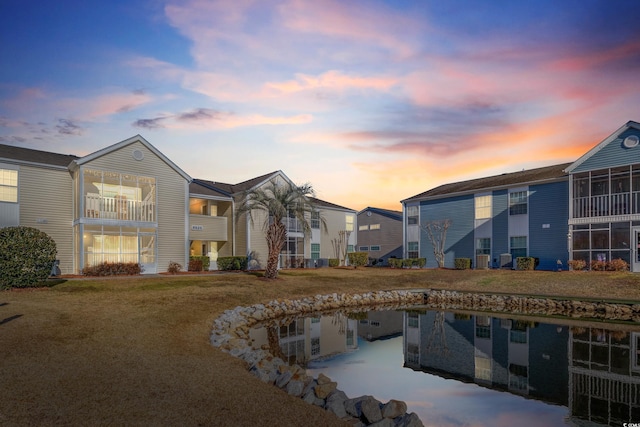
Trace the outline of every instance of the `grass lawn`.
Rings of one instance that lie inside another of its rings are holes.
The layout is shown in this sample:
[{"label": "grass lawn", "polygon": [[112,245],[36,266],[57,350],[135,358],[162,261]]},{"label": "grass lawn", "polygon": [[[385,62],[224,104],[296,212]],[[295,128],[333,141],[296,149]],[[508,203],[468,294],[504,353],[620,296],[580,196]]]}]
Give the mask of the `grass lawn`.
[{"label": "grass lawn", "polygon": [[640,275],[631,273],[443,270],[327,269],[282,271],[279,280],[267,281],[255,275],[240,273],[68,280],[50,288],[0,291],[0,425],[194,425],[252,426],[257,425],[345,425],[331,415],[258,380],[247,372],[243,362],[209,345],[209,335],[213,321],[226,309],[283,298],[295,298],[336,292],[355,293],[384,289],[434,288],[522,294],[640,301]]}]

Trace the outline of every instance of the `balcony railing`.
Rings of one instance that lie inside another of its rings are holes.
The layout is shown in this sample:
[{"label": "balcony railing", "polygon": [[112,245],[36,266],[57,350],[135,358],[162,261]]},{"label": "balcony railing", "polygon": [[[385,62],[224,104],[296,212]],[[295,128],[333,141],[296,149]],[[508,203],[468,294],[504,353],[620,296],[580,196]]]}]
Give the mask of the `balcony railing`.
[{"label": "balcony railing", "polygon": [[579,218],[598,217],[624,215],[636,214],[640,213],[640,192],[633,192],[629,193],[619,193],[607,195],[592,196],[588,197],[574,198],[573,203],[573,218]]},{"label": "balcony railing", "polygon": [[85,218],[95,218],[119,220],[134,221],[154,222],[156,208],[155,201],[141,201],[128,199],[124,196],[106,197],[101,197],[99,194],[89,194],[85,195]]}]

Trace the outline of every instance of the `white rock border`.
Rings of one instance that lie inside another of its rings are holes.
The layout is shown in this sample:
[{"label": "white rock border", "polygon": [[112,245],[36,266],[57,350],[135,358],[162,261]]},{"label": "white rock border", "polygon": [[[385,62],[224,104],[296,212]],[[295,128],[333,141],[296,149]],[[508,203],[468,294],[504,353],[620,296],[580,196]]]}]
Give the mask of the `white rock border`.
[{"label": "white rock border", "polygon": [[412,306],[424,303],[424,293],[420,291],[393,290],[395,291],[378,291],[357,295],[338,294],[322,295],[295,300],[285,299],[244,307],[239,306],[232,310],[226,310],[214,322],[211,338],[212,345],[228,353],[245,361],[248,365],[249,371],[264,382],[274,385],[291,395],[302,398],[305,402],[321,407],[354,426],[399,427],[420,427],[424,425],[415,413],[407,413],[407,407],[405,402],[393,400],[383,404],[371,396],[362,396],[350,399],[345,393],[337,388],[337,384],[321,373],[316,379],[306,374],[305,369],[297,365],[290,366],[281,359],[272,355],[267,348],[255,348],[250,339],[249,330],[258,324],[307,313],[334,311],[343,308],[366,307],[372,309],[379,308],[392,309]]}]

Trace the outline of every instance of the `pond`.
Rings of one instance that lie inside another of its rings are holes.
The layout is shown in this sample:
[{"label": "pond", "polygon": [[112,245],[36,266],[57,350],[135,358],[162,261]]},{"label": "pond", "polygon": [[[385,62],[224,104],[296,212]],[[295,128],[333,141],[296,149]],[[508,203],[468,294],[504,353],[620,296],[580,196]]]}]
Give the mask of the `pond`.
[{"label": "pond", "polygon": [[640,422],[640,325],[636,323],[618,323],[588,322],[559,318],[490,315],[486,313],[435,311],[417,308],[409,310],[385,310],[346,314],[342,312],[315,317],[299,318],[271,330],[257,329],[252,332],[253,339],[267,341],[267,335],[271,336],[272,351],[290,363],[306,367],[309,374],[315,377],[323,373],[338,383],[338,388],[351,397],[370,395],[383,402],[393,399],[406,401],[409,412],[415,412],[426,426],[512,426],[619,425],[626,422]]}]

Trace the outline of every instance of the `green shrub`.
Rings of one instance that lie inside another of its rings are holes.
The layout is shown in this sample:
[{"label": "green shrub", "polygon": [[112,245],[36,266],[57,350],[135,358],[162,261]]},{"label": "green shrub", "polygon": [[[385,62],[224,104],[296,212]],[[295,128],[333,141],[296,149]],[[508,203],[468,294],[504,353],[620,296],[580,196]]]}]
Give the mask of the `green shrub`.
[{"label": "green shrub", "polygon": [[366,266],[368,262],[368,253],[366,252],[349,252],[348,255],[349,265],[355,267]]},{"label": "green shrub", "polygon": [[182,270],[182,265],[176,262],[172,261],[170,261],[168,266],[167,271],[168,272],[172,274],[176,274]]},{"label": "green shrub", "polygon": [[392,268],[402,268],[403,260],[398,258],[389,258],[388,261],[389,266]]},{"label": "green shrub", "polygon": [[143,269],[139,263],[126,263],[118,262],[114,263],[106,262],[101,263],[93,266],[89,266],[82,269],[82,274],[88,276],[103,276],[126,275],[138,275],[142,273]]},{"label": "green shrub", "polygon": [[585,260],[577,259],[579,260],[570,260],[569,259],[568,264],[571,269],[571,270],[578,271],[583,270],[585,269],[587,264]]},{"label": "green shrub", "polygon": [[234,270],[246,270],[247,268],[248,258],[245,256],[233,256],[229,257],[219,257],[217,261],[219,270],[227,271]]},{"label": "green shrub", "polygon": [[534,270],[535,268],[535,258],[533,257],[517,257],[516,260],[516,266],[517,270]]},{"label": "green shrub", "polygon": [[409,258],[403,259],[393,258],[389,258],[388,261],[390,268],[410,268],[414,267],[423,268],[426,264],[426,258]]},{"label": "green shrub", "polygon": [[45,233],[35,228],[20,226],[18,227],[7,227],[0,229],[0,289],[9,289],[13,287],[21,288],[34,286],[46,280],[50,274],[57,254],[56,242]]},{"label": "green shrub", "polygon": [[454,261],[454,265],[455,269],[462,270],[471,268],[471,258],[455,258]]},{"label": "green shrub", "polygon": [[198,268],[198,264],[197,262],[193,265],[195,269],[193,270],[189,267],[189,271],[201,271],[203,270],[208,271],[210,267],[210,258],[207,256],[190,256],[189,259],[190,265],[192,261],[200,261],[201,265],[199,269],[197,269]]},{"label": "green shrub", "polygon": [[334,258],[330,258],[329,260],[328,258],[328,263],[329,267],[338,267],[339,265],[339,260]]}]

